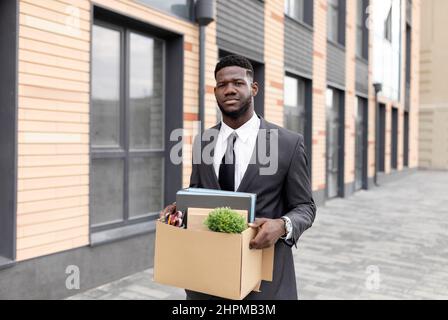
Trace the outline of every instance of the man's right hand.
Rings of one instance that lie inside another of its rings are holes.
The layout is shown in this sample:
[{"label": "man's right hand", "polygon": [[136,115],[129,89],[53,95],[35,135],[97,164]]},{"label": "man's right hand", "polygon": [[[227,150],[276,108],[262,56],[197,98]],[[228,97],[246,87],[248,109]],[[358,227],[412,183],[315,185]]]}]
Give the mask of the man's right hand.
[{"label": "man's right hand", "polygon": [[164,222],[167,221],[169,215],[176,213],[176,202],[174,202],[163,209],[160,213],[160,220]]}]

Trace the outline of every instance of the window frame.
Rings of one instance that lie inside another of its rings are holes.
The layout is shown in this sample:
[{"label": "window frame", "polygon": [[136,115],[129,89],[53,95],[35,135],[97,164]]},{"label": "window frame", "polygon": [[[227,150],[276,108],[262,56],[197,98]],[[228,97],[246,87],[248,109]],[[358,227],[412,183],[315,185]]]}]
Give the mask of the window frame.
[{"label": "window frame", "polygon": [[[340,9],[340,4],[339,0],[333,0],[338,4],[334,5],[336,4],[330,0],[327,5],[327,11],[328,9],[327,18],[327,39],[335,43],[339,43],[339,38],[340,18],[340,13],[339,15]],[[333,35],[334,31],[330,28],[330,19],[332,10],[336,12],[336,20],[337,18],[336,24],[335,39],[333,39],[334,33]]]},{"label": "window frame", "polygon": [[392,43],[392,5],[391,5],[386,18],[384,22],[384,39],[389,42]]},{"label": "window frame", "polygon": [[[305,131],[306,123],[306,116],[307,112],[306,107],[306,94],[307,96],[306,87],[306,82],[303,78],[291,75],[287,73],[283,76],[285,77],[285,81],[284,81],[286,84],[286,78],[290,78],[295,80],[297,81],[297,85],[295,89],[297,93],[297,98],[298,100],[296,105],[295,106],[286,104],[286,99],[284,99],[284,107],[283,118],[284,120],[283,125],[286,129],[285,117],[286,115],[285,111],[286,107],[296,108],[298,110],[300,106],[304,106],[301,114],[298,114],[299,117],[301,117],[304,123],[303,130],[304,132],[300,134],[305,134],[306,130]],[[286,93],[286,90],[284,90],[284,93]],[[302,92],[302,96],[301,98],[301,94]],[[286,128],[290,130],[292,129]]]},{"label": "window frame", "polygon": [[[339,110],[338,111],[339,122],[338,135],[338,150],[337,159],[338,163],[337,190],[337,195],[334,197],[329,197],[329,185],[328,158],[329,142],[327,138],[326,141],[325,164],[325,179],[326,183],[325,194],[325,199],[342,198],[345,196],[345,147],[346,142],[345,140],[346,136],[345,131],[345,122],[346,106],[345,91],[341,89],[327,84],[325,96],[326,94],[325,99],[327,99],[327,93],[329,90],[332,91],[332,104],[331,108],[334,108],[335,102],[336,101],[338,105]],[[328,135],[328,117],[326,120],[326,135]],[[326,100],[325,105],[325,112],[328,112],[328,105]],[[337,96],[335,99],[335,94]]]},{"label": "window frame", "polygon": [[307,27],[312,29],[313,28],[313,24],[314,16],[313,18],[314,6],[314,0],[302,0],[302,17],[300,18],[296,17],[292,15],[290,10],[288,10],[290,1],[295,1],[293,0],[285,0],[284,7],[284,16]]},{"label": "window frame", "polygon": [[[358,7],[356,27],[357,36],[356,37],[356,56],[361,59],[368,60],[368,49],[369,33],[366,25],[366,21],[368,17],[367,14],[368,0],[358,0],[357,3]],[[362,8],[361,15],[362,17],[360,22],[358,16],[360,8]],[[361,52],[362,53],[358,52],[359,47],[359,41],[361,41]],[[358,39],[358,32],[361,31],[361,39]]]},{"label": "window frame", "polygon": [[188,12],[188,17],[181,15],[179,15],[174,12],[170,10],[166,10],[160,7],[150,3],[148,3],[143,0],[133,0],[134,2],[146,7],[150,7],[151,8],[162,12],[170,15],[177,18],[177,19],[181,19],[186,21],[190,23],[194,21],[195,17],[195,9],[194,0],[186,0],[186,4]]},{"label": "window frame", "polygon": [[[311,77],[303,75],[299,75],[294,72],[286,71],[284,74],[284,78],[288,77],[293,78],[298,80],[298,91],[300,84],[299,85],[300,80],[303,84],[304,102],[304,130],[303,134],[304,138],[304,143],[309,162],[310,178],[311,180],[312,166],[312,132],[313,110],[313,98],[312,81]],[[286,103],[283,102],[283,109]],[[283,121],[283,127],[285,127],[285,123]],[[284,109],[282,115],[284,118]]]},{"label": "window frame", "polygon": [[[285,0],[285,15],[292,19],[300,22],[304,22],[305,12],[305,0],[289,0]],[[297,3],[295,4],[300,4],[299,2],[301,1],[301,7],[299,11],[301,12],[301,17],[299,17],[295,16],[293,11],[291,9],[291,2],[294,1]]]},{"label": "window frame", "polygon": [[17,150],[18,140],[17,122],[18,116],[18,14],[18,1],[12,0],[8,0],[0,2],[0,24],[0,65],[2,72],[0,72],[0,102],[2,106],[2,114],[0,118],[0,142],[2,146],[2,151],[0,155],[0,191],[0,269],[15,266],[17,243],[17,182],[18,154]]},{"label": "window frame", "polygon": [[[155,220],[158,218],[158,212],[152,212],[142,216],[130,217],[129,206],[130,195],[129,192],[130,168],[130,162],[132,158],[162,158],[162,169],[161,202],[163,207],[165,197],[166,161],[167,149],[166,138],[166,69],[167,53],[165,40],[149,32],[143,32],[131,26],[126,26],[96,17],[92,23],[92,30],[95,25],[119,31],[120,33],[120,92],[119,96],[120,102],[120,144],[119,148],[95,147],[90,143],[90,185],[93,186],[92,181],[92,175],[93,161],[100,159],[114,159],[123,161],[123,197],[122,220],[115,222],[107,222],[94,225],[90,222],[90,232],[93,233],[119,228]],[[162,71],[163,75],[162,86],[162,113],[163,120],[162,141],[163,149],[157,149],[133,150],[130,147],[130,99],[129,95],[130,89],[130,37],[131,33],[146,36],[163,42],[162,52],[163,62]],[[91,216],[95,214],[91,205],[92,192],[90,192],[90,208]],[[91,99],[91,106],[93,109],[93,99]],[[93,121],[90,122],[91,129],[93,125]]]},{"label": "window frame", "polygon": [[[337,3],[337,7],[329,3],[327,9],[327,41],[328,41],[342,48],[345,48],[346,40],[346,0],[333,0]],[[336,39],[330,38],[330,25],[329,20],[331,8],[336,8],[336,17],[337,21],[336,24]]]},{"label": "window frame", "polygon": [[[355,95],[356,103],[355,126],[355,135],[357,134],[356,130],[359,124],[362,128],[362,139],[361,143],[362,157],[362,180],[361,189],[356,190],[368,190],[368,153],[369,149],[368,144],[368,139],[369,135],[368,128],[369,119],[368,100],[367,98],[359,95]],[[355,154],[355,167],[354,165],[355,175],[356,175],[356,167],[357,165],[356,160],[356,156],[359,145],[357,145],[356,136],[355,137],[355,146],[354,150]],[[359,114],[361,108],[363,115],[362,121],[359,121]],[[356,182],[356,176],[355,180]]]}]

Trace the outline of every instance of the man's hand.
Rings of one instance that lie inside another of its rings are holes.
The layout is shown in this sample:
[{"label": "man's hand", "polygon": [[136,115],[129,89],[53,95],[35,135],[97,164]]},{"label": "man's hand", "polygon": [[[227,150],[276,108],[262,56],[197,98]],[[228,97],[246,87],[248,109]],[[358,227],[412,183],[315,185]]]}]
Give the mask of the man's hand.
[{"label": "man's hand", "polygon": [[286,233],[284,222],[282,219],[255,218],[254,223],[249,224],[249,227],[256,228],[259,230],[255,238],[250,241],[250,249],[262,249],[270,247],[276,243],[280,237]]}]

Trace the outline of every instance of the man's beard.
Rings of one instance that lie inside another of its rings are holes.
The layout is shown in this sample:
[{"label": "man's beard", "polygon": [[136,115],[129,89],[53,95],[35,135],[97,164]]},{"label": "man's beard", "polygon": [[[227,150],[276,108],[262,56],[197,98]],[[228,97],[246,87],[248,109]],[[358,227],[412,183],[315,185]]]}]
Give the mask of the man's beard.
[{"label": "man's beard", "polygon": [[252,97],[249,97],[246,101],[242,102],[244,103],[240,109],[234,111],[228,112],[218,103],[218,106],[221,111],[223,114],[224,115],[229,117],[233,119],[237,119],[241,116],[245,114],[249,109],[251,105],[252,99]]}]

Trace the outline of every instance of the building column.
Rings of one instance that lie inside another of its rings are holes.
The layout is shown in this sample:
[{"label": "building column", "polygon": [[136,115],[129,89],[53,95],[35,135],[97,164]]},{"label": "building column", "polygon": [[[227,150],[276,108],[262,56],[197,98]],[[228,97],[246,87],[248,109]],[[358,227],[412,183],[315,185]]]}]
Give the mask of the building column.
[{"label": "building column", "polygon": [[265,14],[264,40],[265,46],[264,50],[265,70],[265,118],[269,121],[283,127],[283,103],[284,98],[283,94],[284,72],[284,1],[265,1]]},{"label": "building column", "polygon": [[414,168],[418,167],[419,135],[419,117],[420,95],[420,84],[419,80],[420,74],[420,27],[421,19],[420,15],[421,9],[421,0],[412,0],[412,31],[411,38],[412,43],[411,54],[412,58],[411,73],[410,106],[409,121],[409,167]]},{"label": "building column", "polygon": [[[368,80],[368,181],[373,180],[375,173],[376,151],[376,124],[377,120],[376,115],[376,109],[377,107],[375,99],[375,92],[373,86],[373,42],[374,34],[372,26],[371,28],[372,20],[372,0],[370,0],[368,7],[367,13],[368,35]],[[371,186],[369,181],[369,187]]]},{"label": "building column", "polygon": [[312,110],[313,114],[312,131],[312,155],[312,187],[313,191],[325,192],[326,186],[326,98],[325,100],[327,84],[326,74],[327,48],[327,0],[316,0],[314,3],[314,29],[313,52],[313,105]]},{"label": "building column", "polygon": [[356,94],[355,96],[356,66],[356,38],[357,0],[347,0],[346,5],[346,81],[345,85],[346,89],[345,94],[345,168],[345,175],[344,179],[345,185],[352,185],[351,193],[353,192],[355,176],[355,106]]}]

